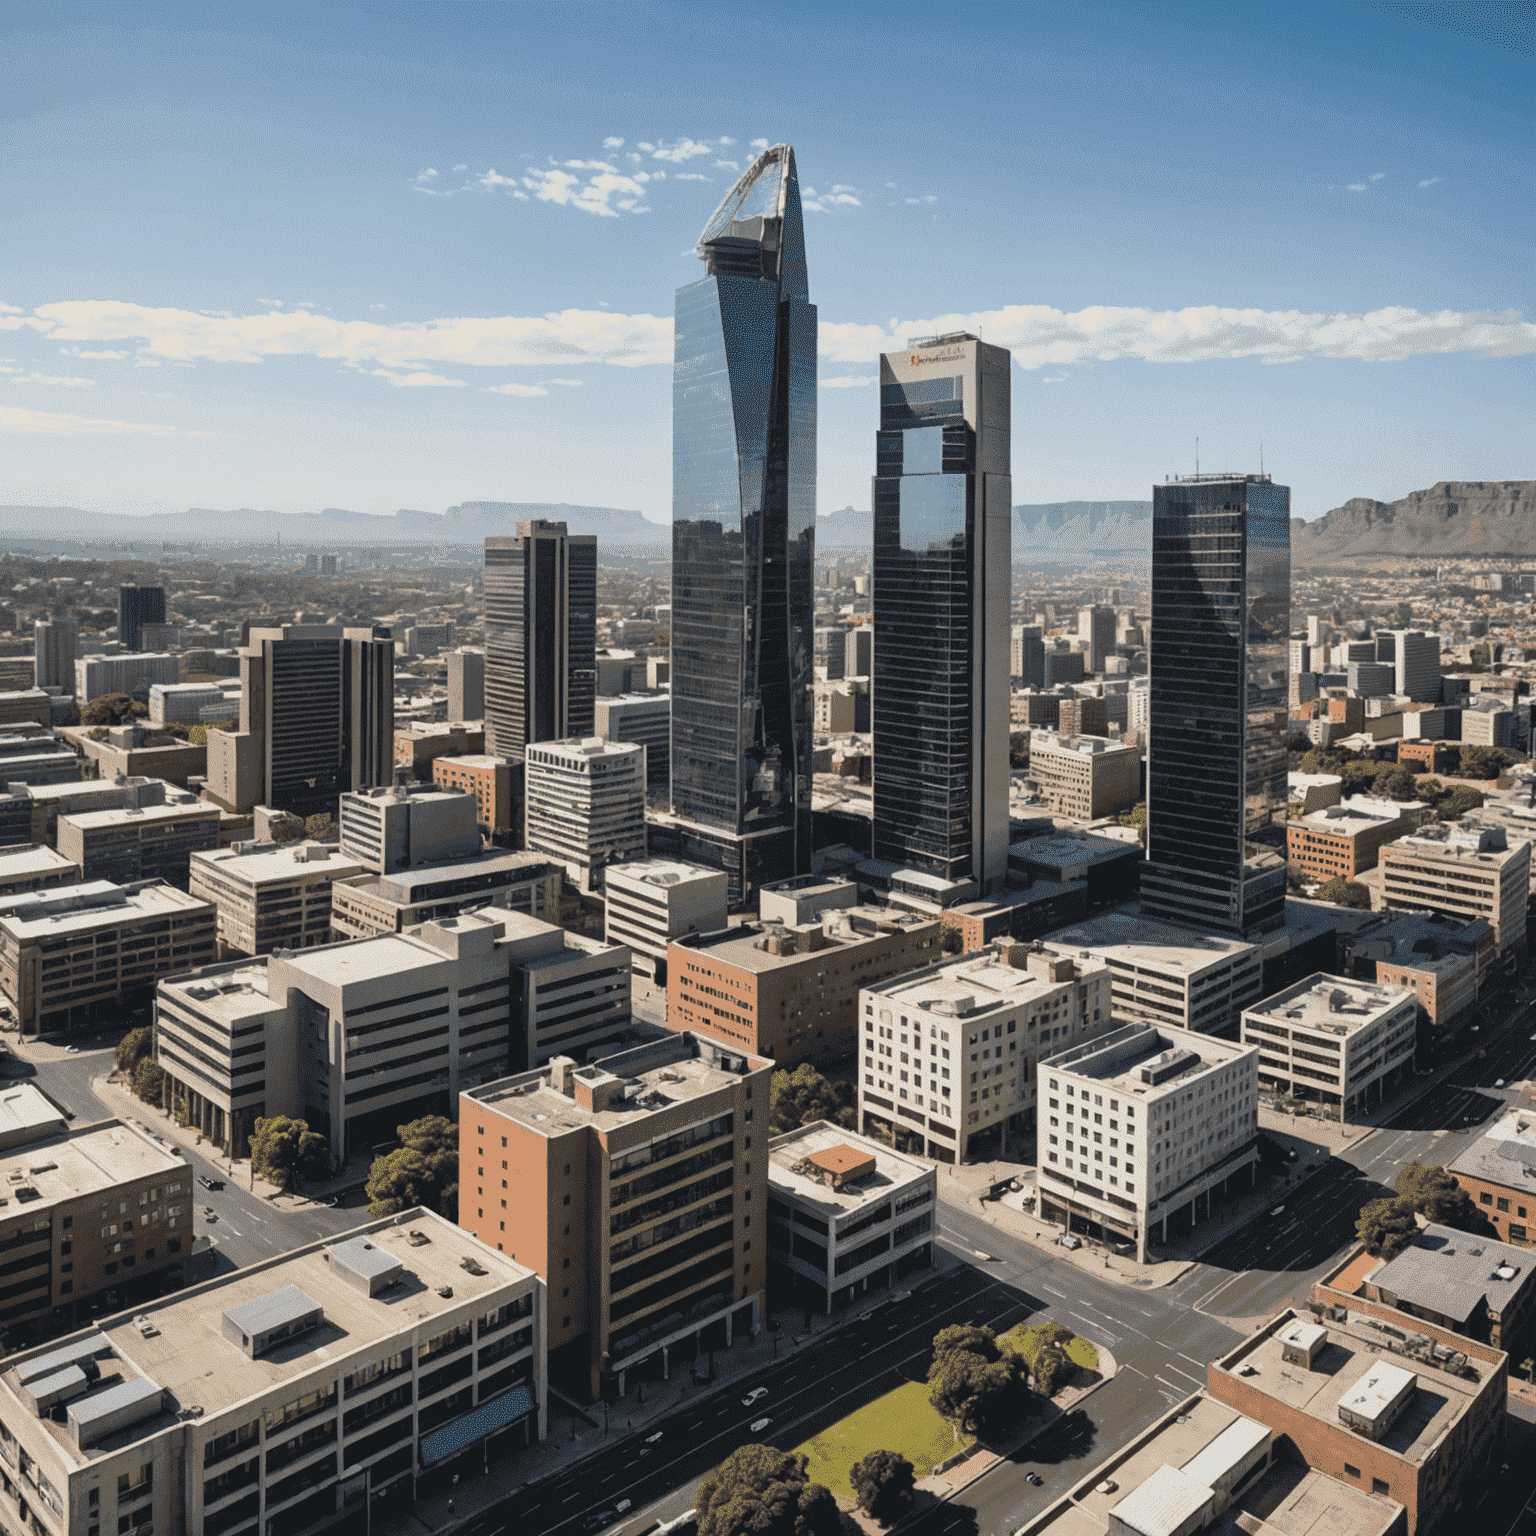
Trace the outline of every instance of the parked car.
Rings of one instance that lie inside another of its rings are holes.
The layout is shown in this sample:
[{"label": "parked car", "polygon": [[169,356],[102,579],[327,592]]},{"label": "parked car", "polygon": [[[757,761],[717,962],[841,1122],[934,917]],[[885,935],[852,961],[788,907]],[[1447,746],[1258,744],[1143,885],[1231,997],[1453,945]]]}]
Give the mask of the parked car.
[{"label": "parked car", "polygon": [[1063,1235],[1057,1240],[1060,1245],[1069,1250],[1076,1250],[1083,1246],[1081,1240],[1074,1235],[1068,1233]]}]

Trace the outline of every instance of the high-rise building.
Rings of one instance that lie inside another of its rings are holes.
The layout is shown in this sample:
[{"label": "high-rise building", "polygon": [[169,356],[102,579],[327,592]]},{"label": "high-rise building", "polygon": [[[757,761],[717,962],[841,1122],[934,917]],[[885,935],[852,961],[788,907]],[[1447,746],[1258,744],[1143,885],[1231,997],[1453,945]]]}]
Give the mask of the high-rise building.
[{"label": "high-rise building", "polygon": [[485,654],[483,650],[462,648],[449,653],[447,657],[448,683],[448,718],[453,721],[483,720],[485,713]]},{"label": "high-rise building", "polygon": [[1394,644],[1395,692],[1419,702],[1436,703],[1440,694],[1440,641],[1438,635],[1407,629],[1390,632]]},{"label": "high-rise building", "polygon": [[484,704],[489,752],[514,760],[521,759],[530,743],[589,735],[592,729],[595,668],[596,541],[592,535],[570,535],[566,523],[535,520],[518,523],[516,536],[487,536],[484,547],[485,656],[484,665]]},{"label": "high-rise building", "polygon": [[1113,608],[1103,604],[1093,604],[1079,609],[1079,638],[1087,644],[1087,669],[1097,674],[1103,671],[1105,658],[1114,652],[1116,643],[1116,616]]},{"label": "high-rise building", "polygon": [[1266,930],[1284,921],[1285,860],[1252,838],[1274,835],[1273,818],[1285,810],[1290,580],[1289,487],[1275,485],[1267,475],[1199,475],[1154,486],[1147,798],[1147,861],[1140,889],[1146,917],[1242,934]]},{"label": "high-rise building", "polygon": [[76,620],[56,617],[48,620],[39,620],[35,626],[35,686],[42,688],[56,687],[68,693],[74,688],[79,631]]},{"label": "high-rise building", "polygon": [[810,871],[811,827],[817,315],[809,300],[800,197],[793,149],[781,143],[758,154],[711,218],[697,245],[707,275],[677,292],[674,385],[671,792],[680,857],[725,871],[733,908],[747,904],[759,885]]},{"label": "high-rise building", "polygon": [[527,849],[564,861],[571,881],[585,892],[601,890],[607,865],[643,856],[646,852],[645,791],[645,749],[639,745],[588,738],[532,745],[525,759],[526,783],[525,841]]},{"label": "high-rise building", "polygon": [[165,604],[164,589],[159,586],[122,585],[120,589],[118,639],[125,651],[138,652],[142,645],[142,626],[147,623],[161,624],[165,623]]},{"label": "high-rise building", "polygon": [[1042,627],[1038,625],[1014,625],[1011,634],[1010,671],[1012,678],[1026,688],[1044,688],[1045,652]]},{"label": "high-rise building", "polygon": [[946,906],[991,889],[1006,871],[1008,835],[1008,763],[1011,581],[1010,354],[965,332],[923,340],[880,359],[881,409],[873,487],[873,651],[874,857],[931,879],[936,899]]},{"label": "high-rise building", "polygon": [[252,628],[240,656],[241,695],[239,730],[209,730],[207,741],[207,792],[218,804],[243,813],[258,804],[305,813],[336,811],[340,793],[391,783],[393,775],[393,642],[374,629],[311,625]]}]

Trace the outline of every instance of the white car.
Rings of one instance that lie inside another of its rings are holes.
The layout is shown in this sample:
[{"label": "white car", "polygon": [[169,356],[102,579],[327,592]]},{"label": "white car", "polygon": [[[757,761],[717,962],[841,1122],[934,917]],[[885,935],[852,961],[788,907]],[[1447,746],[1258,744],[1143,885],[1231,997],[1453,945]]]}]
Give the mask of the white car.
[{"label": "white car", "polygon": [[663,1437],[665,1431],[657,1431],[646,1439],[646,1444],[654,1444],[660,1441]]},{"label": "white car", "polygon": [[768,1388],[758,1387],[749,1392],[742,1400],[742,1406],[750,1407],[768,1395]]},{"label": "white car", "polygon": [[1058,1243],[1065,1248],[1069,1250],[1075,1250],[1082,1247],[1081,1240],[1075,1236],[1070,1234],[1064,1234],[1058,1239]]},{"label": "white car", "polygon": [[750,1432],[756,1434],[761,1432],[767,1428],[771,1423],[771,1419],[767,1417],[763,1417],[753,1422],[750,1427]]}]

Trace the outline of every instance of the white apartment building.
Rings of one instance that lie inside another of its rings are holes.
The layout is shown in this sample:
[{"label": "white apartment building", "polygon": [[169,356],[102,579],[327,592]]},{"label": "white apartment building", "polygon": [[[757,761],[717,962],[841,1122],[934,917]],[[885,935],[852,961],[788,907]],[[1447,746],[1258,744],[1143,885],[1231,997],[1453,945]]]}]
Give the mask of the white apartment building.
[{"label": "white apartment building", "polygon": [[191,855],[189,874],[189,893],[216,905],[220,957],[266,954],[277,948],[299,950],[331,941],[332,883],[338,879],[355,879],[366,873],[361,863],[324,844],[306,841],[297,843],[245,842]]},{"label": "white apartment building", "polygon": [[768,1256],[774,1280],[787,1281],[800,1302],[831,1314],[835,1303],[850,1304],[873,1288],[893,1288],[902,1276],[929,1265],[937,1223],[937,1171],[934,1164],[896,1152],[884,1143],[821,1120],[770,1139],[768,1162]]},{"label": "white apartment building", "polygon": [[1501,959],[1525,951],[1532,843],[1509,840],[1503,828],[1441,824],[1384,845],[1379,854],[1380,904],[1387,909],[1436,911],[1466,920],[1481,918],[1494,927]]},{"label": "white apartment building", "polygon": [[233,718],[239,711],[230,712],[223,689],[212,683],[158,683],[151,686],[148,700],[150,724],[160,726],[172,722],[195,724],[202,722],[204,707],[215,707],[218,711],[217,719]]},{"label": "white apartment building", "polygon": [[545,1430],[545,1286],[538,1276],[434,1213],[419,1208],[244,1268],[98,1322],[57,1342],[10,1355],[0,1376],[0,1526],[32,1536],[113,1531],[159,1536],[246,1536],[327,1528],[353,1509],[362,1525],[381,1494],[408,1508],[420,1489],[447,1487],[456,1465],[479,1472],[489,1458],[541,1440]]},{"label": "white apartment building", "polygon": [[475,797],[459,789],[444,789],[434,784],[383,786],[345,793],[339,797],[340,846],[342,853],[360,862],[367,869],[384,874],[478,854],[482,850]]},{"label": "white apartment building", "polygon": [[601,890],[607,866],[644,855],[647,846],[645,820],[646,754],[643,746],[588,737],[530,745],[526,750],[526,847],[562,861],[573,884],[585,892]]},{"label": "white apartment building", "polygon": [[727,878],[724,873],[673,860],[637,859],[608,869],[605,884],[605,936],[609,944],[623,944],[629,947],[635,972],[650,977],[657,985],[666,985],[667,945],[686,934],[718,930],[727,926]]},{"label": "white apartment building", "polygon": [[1258,946],[1124,913],[1110,912],[1049,936],[1044,946],[1057,954],[1104,961],[1111,971],[1113,1016],[1120,1022],[1143,1020],[1215,1034],[1235,1027],[1242,1009],[1259,1000],[1262,992],[1262,952]]},{"label": "white apartment building", "polygon": [[1416,1046],[1417,994],[1404,988],[1353,981],[1318,973],[1285,989],[1242,1013],[1242,1044],[1259,1048],[1258,1082],[1269,1091],[1310,1100],[1338,1113],[1340,1121],[1380,1100],[1410,1071]]},{"label": "white apartment building", "polygon": [[82,708],[94,699],[110,694],[147,695],[153,685],[176,684],[179,680],[179,664],[176,657],[165,652],[119,654],[112,656],[96,655],[78,658],[75,663],[75,693],[77,702]]},{"label": "white apartment building", "polygon": [[859,991],[859,1126],[865,1131],[889,1126],[897,1148],[950,1163],[967,1161],[979,1136],[1006,1154],[1009,1134],[1025,1135],[1038,1108],[1037,1061],[1067,1044],[1097,1035],[1111,1026],[1110,972],[1101,960],[1064,958],[1032,945],[999,943],[990,950],[939,963]]},{"label": "white apartment building", "polygon": [[1037,1123],[1038,1214],[1074,1229],[1135,1243],[1139,1262],[1145,1262],[1153,1227],[1166,1243],[1172,1218],[1175,1232],[1210,1216],[1213,1192],[1252,1187],[1257,1158],[1257,1048],[1165,1026],[1131,1024],[1041,1060],[1043,1100]]}]

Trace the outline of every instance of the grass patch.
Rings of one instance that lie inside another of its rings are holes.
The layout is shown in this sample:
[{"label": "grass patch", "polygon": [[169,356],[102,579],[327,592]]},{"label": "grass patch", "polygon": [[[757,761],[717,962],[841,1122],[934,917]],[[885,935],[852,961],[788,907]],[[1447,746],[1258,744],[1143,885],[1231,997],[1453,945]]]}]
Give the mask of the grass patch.
[{"label": "grass patch", "polygon": [[1048,1321],[1042,1323],[1017,1326],[999,1339],[1000,1346],[1022,1356],[1032,1373],[1039,1351],[1049,1343],[1056,1342],[1073,1362],[1082,1369],[1096,1370],[1099,1362],[1096,1348],[1092,1343],[1072,1333],[1062,1325]]},{"label": "grass patch", "polygon": [[848,1474],[851,1466],[873,1450],[885,1449],[908,1457],[919,1480],[960,1449],[964,1441],[957,1441],[951,1425],[930,1405],[927,1383],[907,1382],[861,1408],[794,1449],[807,1456],[809,1480],[826,1485],[838,1498],[854,1498]]}]

